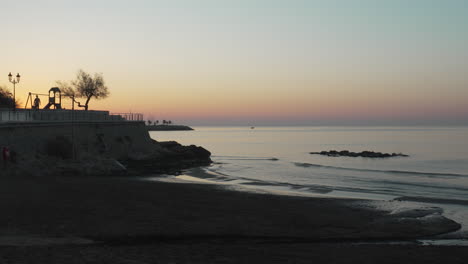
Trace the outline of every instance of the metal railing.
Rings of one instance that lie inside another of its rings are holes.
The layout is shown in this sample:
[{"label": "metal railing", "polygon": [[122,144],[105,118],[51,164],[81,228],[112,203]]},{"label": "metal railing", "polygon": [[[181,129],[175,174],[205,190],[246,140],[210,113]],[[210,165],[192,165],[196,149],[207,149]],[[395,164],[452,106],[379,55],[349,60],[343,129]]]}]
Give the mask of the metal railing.
[{"label": "metal railing", "polygon": [[128,121],[143,121],[143,114],[139,113],[111,113],[111,115],[114,115],[119,116]]},{"label": "metal railing", "polygon": [[88,110],[90,111],[78,110],[44,110],[22,109],[18,109],[14,110],[10,109],[0,109],[0,122],[25,122],[48,121],[143,121],[143,114],[133,113],[127,113],[111,114],[107,111],[96,111]]}]

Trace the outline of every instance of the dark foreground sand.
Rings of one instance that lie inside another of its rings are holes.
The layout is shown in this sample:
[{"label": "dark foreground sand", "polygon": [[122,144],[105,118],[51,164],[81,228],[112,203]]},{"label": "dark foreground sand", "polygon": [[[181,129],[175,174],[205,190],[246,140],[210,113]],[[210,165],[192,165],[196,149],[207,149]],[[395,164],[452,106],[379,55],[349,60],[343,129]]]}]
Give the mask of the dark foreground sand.
[{"label": "dark foreground sand", "polygon": [[412,239],[457,229],[458,224],[439,216],[426,218],[423,213],[403,217],[356,206],[356,201],[267,195],[230,191],[206,185],[163,183],[123,178],[52,178],[0,177],[0,263],[314,263],[466,263],[468,252],[465,247],[432,247],[412,245],[388,245],[358,244],[354,242],[393,239]]}]

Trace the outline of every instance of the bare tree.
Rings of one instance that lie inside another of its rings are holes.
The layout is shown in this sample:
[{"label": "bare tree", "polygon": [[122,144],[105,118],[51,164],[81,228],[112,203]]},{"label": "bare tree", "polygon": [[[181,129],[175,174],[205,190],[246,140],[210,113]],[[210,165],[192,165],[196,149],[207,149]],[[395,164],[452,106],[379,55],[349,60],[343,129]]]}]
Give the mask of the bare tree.
[{"label": "bare tree", "polygon": [[60,90],[63,95],[67,96],[72,97],[76,96],[76,93],[72,86],[68,82],[64,81],[56,81],[56,85]]},{"label": "bare tree", "polygon": [[72,109],[74,109],[74,103],[80,104],[81,103],[76,100],[77,95],[76,92],[69,82],[62,81],[56,81],[56,85],[60,90],[63,95],[71,98],[72,100]]},{"label": "bare tree", "polygon": [[[78,106],[86,109],[84,110],[88,110],[90,101],[93,97],[99,100],[100,99],[107,98],[109,95],[108,87],[105,84],[102,74],[96,73],[92,76],[80,69],[77,74],[76,80],[71,81],[71,84],[65,82],[57,81],[57,84],[61,90],[64,95],[72,98],[74,102],[78,103]],[[84,105],[74,99],[77,98],[85,98],[86,100]]]}]

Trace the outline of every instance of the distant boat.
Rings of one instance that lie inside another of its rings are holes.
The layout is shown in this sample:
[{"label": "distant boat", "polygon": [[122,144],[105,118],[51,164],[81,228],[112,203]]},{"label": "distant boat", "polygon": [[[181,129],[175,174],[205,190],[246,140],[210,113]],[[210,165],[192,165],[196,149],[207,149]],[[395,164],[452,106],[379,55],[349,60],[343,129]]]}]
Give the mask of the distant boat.
[{"label": "distant boat", "polygon": [[256,128],[252,126],[251,129],[252,129]]}]

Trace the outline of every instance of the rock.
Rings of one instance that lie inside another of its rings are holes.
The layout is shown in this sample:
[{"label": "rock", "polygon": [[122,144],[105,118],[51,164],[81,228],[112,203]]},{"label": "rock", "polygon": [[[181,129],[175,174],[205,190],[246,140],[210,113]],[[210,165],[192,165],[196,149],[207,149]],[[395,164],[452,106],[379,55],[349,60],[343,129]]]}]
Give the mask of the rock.
[{"label": "rock", "polygon": [[153,144],[158,151],[153,156],[143,159],[133,159],[121,160],[121,163],[128,169],[129,173],[133,175],[156,174],[173,174],[180,173],[181,170],[197,166],[205,166],[211,164],[212,161],[210,157],[211,153],[202,147],[193,145],[188,146],[184,146],[174,141],[160,142],[153,140]]},{"label": "rock", "polygon": [[154,140],[152,141],[156,144],[160,144],[159,145],[165,148],[170,148],[168,149],[172,148],[177,147],[182,145],[175,141],[171,141],[159,142]]},{"label": "rock", "polygon": [[184,146],[174,141],[169,141],[165,142],[157,142],[157,145],[158,144],[167,150],[168,150],[174,154],[180,155],[188,158],[201,159],[210,159],[211,153],[207,150],[202,147],[193,145],[188,146]]},{"label": "rock", "polygon": [[393,154],[370,151],[364,151],[356,153],[357,152],[351,152],[347,150],[339,151],[333,150],[329,150],[331,151],[310,152],[310,154],[315,155],[320,155],[334,157],[359,157],[374,158],[378,158],[399,157],[407,157],[410,155],[406,155],[401,153],[391,153]]}]

